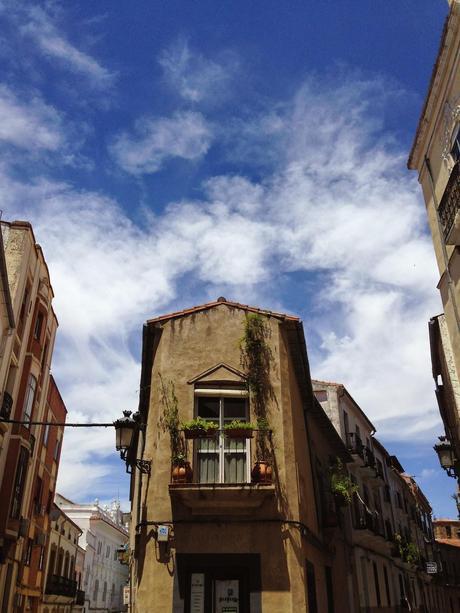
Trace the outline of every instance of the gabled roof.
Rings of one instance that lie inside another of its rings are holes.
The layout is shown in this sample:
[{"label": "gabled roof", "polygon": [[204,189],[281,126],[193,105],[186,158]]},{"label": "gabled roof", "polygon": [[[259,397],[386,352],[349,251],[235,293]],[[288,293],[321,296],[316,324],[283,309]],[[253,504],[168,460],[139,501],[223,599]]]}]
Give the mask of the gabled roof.
[{"label": "gabled roof", "polygon": [[225,381],[246,381],[248,375],[225,363],[222,362],[215,365],[203,372],[188,380],[189,384],[200,382],[224,380]]},{"label": "gabled roof", "polygon": [[244,310],[248,312],[261,314],[277,318],[283,320],[300,321],[300,318],[290,315],[267,310],[252,306],[230,301],[223,297],[220,297],[215,301],[203,304],[179,311],[163,315],[151,319],[147,321],[147,324],[157,323],[190,315],[217,307],[223,305]]}]

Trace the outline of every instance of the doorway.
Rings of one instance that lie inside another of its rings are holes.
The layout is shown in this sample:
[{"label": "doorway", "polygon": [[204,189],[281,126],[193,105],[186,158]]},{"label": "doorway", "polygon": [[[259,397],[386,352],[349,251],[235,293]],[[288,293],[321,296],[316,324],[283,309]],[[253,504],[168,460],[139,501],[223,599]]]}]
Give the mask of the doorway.
[{"label": "doorway", "polygon": [[197,555],[193,554],[178,554],[179,584],[180,590],[184,599],[184,613],[250,613],[250,592],[260,592],[260,559],[258,554],[224,554],[220,555],[210,554]]}]

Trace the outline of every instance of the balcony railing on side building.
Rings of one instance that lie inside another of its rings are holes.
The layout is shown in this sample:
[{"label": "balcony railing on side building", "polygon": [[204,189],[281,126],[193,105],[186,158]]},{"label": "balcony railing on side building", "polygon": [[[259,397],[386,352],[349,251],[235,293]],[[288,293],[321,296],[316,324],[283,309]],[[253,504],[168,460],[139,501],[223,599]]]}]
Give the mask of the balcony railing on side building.
[{"label": "balcony railing on side building", "polygon": [[45,593],[51,595],[65,596],[66,597],[74,598],[76,594],[77,590],[77,582],[66,577],[61,576],[57,575],[51,575],[46,582],[46,586]]},{"label": "balcony railing on side building", "polygon": [[441,222],[443,233],[443,237],[446,244],[460,244],[460,216],[459,212],[460,204],[460,167],[458,161],[454,166],[439,205],[438,212],[439,218]]}]

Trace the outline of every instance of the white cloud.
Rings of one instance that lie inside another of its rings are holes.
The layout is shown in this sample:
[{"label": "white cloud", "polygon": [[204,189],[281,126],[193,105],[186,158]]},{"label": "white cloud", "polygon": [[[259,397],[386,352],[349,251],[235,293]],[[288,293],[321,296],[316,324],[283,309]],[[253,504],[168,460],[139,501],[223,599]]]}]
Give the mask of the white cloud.
[{"label": "white cloud", "polygon": [[85,76],[96,88],[105,88],[112,85],[115,75],[105,68],[92,56],[80,50],[67,39],[63,33],[59,31],[49,14],[40,7],[36,6],[23,12],[19,11],[15,18],[20,18],[22,23],[20,31],[33,39],[41,52],[46,56],[59,62],[69,70],[73,72]]},{"label": "white cloud", "polygon": [[[314,377],[343,381],[387,440],[409,434],[413,440],[428,438],[440,425],[431,384],[426,324],[432,313],[439,311],[434,258],[425,227],[425,212],[415,179],[404,171],[403,157],[379,138],[377,120],[370,116],[365,101],[382,93],[382,82],[362,83],[350,80],[328,89],[314,82],[306,84],[291,103],[286,103],[281,119],[286,129],[270,136],[278,156],[277,170],[256,182],[241,176],[211,177],[204,185],[204,199],[171,203],[164,212],[134,224],[118,203],[100,193],[78,191],[68,185],[42,180],[24,186],[5,175],[0,183],[0,197],[5,199],[6,216],[30,217],[50,267],[60,328],[54,370],[71,415],[83,419],[114,419],[123,409],[136,407],[139,369],[138,356],[132,357],[132,337],[139,339],[143,320],[160,312],[189,306],[193,299],[221,295],[271,308],[282,308],[286,298],[279,293],[283,278],[294,271],[309,280],[309,295],[299,283],[295,302],[305,301],[304,317],[308,341],[314,330],[320,345],[308,344]],[[176,125],[189,126],[190,113],[168,119],[146,120],[144,134],[118,137],[113,152],[130,172],[154,172],[171,155],[193,158],[197,149],[190,144],[196,137],[204,153],[211,139],[201,115],[191,114],[201,128],[182,144],[170,143],[185,137]],[[113,446],[113,432],[68,432],[64,446],[63,467],[78,461],[81,471],[88,468],[88,492],[92,479],[91,466],[104,464]]]},{"label": "white cloud", "polygon": [[172,117],[150,118],[144,118],[137,121],[132,133],[124,132],[116,137],[110,147],[111,154],[119,165],[125,170],[133,174],[156,173],[168,159],[176,157],[189,160],[197,160],[204,156],[209,149],[213,136],[211,127],[200,113],[190,112],[177,112]]},{"label": "white cloud", "polygon": [[434,470],[436,469],[429,468],[425,468],[421,471],[419,479],[429,479],[438,474],[438,471]]},{"label": "white cloud", "polygon": [[61,115],[57,112],[55,108],[44,103],[40,96],[32,94],[21,100],[10,88],[5,85],[0,84],[0,115],[2,119],[0,123],[0,142],[7,143],[26,150],[32,151],[41,149],[51,151],[57,151],[64,143],[64,132]]},{"label": "white cloud", "polygon": [[176,90],[181,97],[190,102],[212,101],[214,104],[229,93],[229,86],[238,68],[238,62],[234,54],[227,52],[212,60],[190,49],[187,40],[180,38],[172,45],[163,51],[159,58],[159,62],[163,70],[166,81]]}]

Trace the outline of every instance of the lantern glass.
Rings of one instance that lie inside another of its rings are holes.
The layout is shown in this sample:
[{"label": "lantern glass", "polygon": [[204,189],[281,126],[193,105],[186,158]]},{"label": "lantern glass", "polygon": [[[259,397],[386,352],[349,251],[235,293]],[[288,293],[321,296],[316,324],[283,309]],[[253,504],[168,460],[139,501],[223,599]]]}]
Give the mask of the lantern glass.
[{"label": "lantern glass", "polygon": [[455,460],[453,455],[453,451],[450,442],[443,437],[440,437],[440,443],[439,443],[433,447],[438,455],[441,467],[445,470],[451,469],[455,465]]},{"label": "lantern glass", "polygon": [[438,454],[441,466],[445,469],[451,468],[453,465],[452,450],[449,448],[443,448],[438,451]]},{"label": "lantern glass", "polygon": [[132,442],[135,424],[131,419],[121,419],[114,423],[116,434],[116,449],[119,451],[125,450],[130,448]]}]

